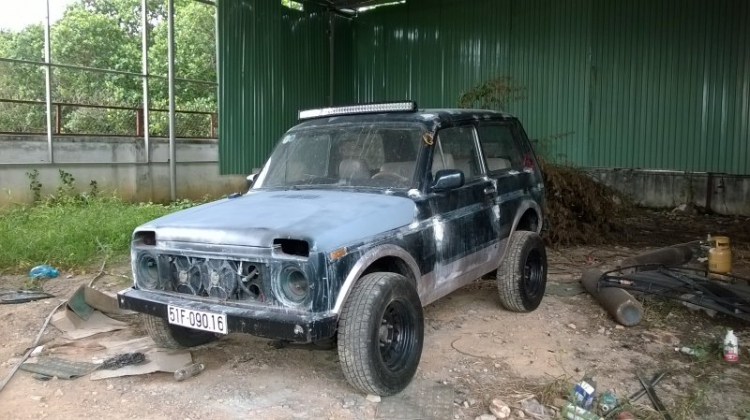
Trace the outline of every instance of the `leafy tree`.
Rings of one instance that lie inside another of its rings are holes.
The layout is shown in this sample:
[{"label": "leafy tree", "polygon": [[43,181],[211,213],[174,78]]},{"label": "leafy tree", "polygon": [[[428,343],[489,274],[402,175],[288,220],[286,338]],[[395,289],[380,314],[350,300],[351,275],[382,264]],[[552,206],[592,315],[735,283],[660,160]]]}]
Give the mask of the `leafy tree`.
[{"label": "leafy tree", "polygon": [[[0,98],[37,101],[45,99],[45,75],[43,66],[29,64],[18,64],[6,62],[0,62]],[[32,61],[43,61],[43,29],[41,25],[31,25],[17,32],[0,31],[0,57],[4,57]],[[23,132],[44,132],[46,125],[45,106],[8,103],[0,103],[0,131]]]},{"label": "leafy tree", "polygon": [[[129,35],[137,35],[140,39],[141,22],[142,16],[140,0],[82,0],[72,7],[81,7],[94,14],[106,16],[117,22],[120,27]],[[166,18],[167,5],[165,0],[147,0],[148,18],[147,22],[150,32],[153,28],[154,24]]]},{"label": "leafy tree", "polygon": [[[141,0],[77,0],[68,6],[62,18],[53,24],[51,31],[52,62],[138,73],[141,68]],[[176,0],[175,15],[176,73],[178,77],[214,81],[216,77],[215,34],[215,8],[190,0]],[[106,105],[140,106],[142,102],[141,77],[59,68],[53,71],[53,100],[58,102]],[[134,131],[134,116],[132,111],[75,107],[62,107],[64,131],[81,133],[130,134]],[[43,66],[0,62],[0,99],[44,100],[45,96]],[[150,75],[167,75],[167,35],[166,2],[162,0],[148,0],[149,12],[148,22]],[[40,62],[44,59],[43,26],[35,24],[16,32],[0,31],[0,56]],[[0,103],[0,131],[45,131],[45,119],[43,106]],[[216,111],[216,88],[211,85],[181,82],[176,85],[177,109]],[[208,118],[177,114],[181,135],[207,135]],[[150,79],[151,107],[167,108],[167,87],[165,78]],[[167,122],[166,113],[155,113],[151,120],[152,132],[166,133]]]},{"label": "leafy tree", "polygon": [[[182,78],[212,81],[216,80],[215,29],[215,11],[212,7],[190,0],[177,0],[175,6],[175,73]],[[215,98],[216,87],[211,85],[182,82],[176,85],[176,101],[179,108],[206,111],[216,110],[215,100],[205,100]],[[151,74],[167,75],[168,70],[167,51],[167,24],[166,20],[154,27],[153,44],[149,52],[150,62],[150,70]],[[165,106],[167,99],[167,90],[166,79],[155,80],[155,89],[154,101]]]}]

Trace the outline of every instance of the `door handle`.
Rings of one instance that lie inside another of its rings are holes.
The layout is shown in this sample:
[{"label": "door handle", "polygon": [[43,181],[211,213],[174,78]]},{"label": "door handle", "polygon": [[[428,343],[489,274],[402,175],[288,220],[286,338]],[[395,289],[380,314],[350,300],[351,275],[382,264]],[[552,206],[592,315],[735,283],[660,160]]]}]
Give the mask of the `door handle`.
[{"label": "door handle", "polygon": [[496,188],[492,186],[488,187],[487,186],[484,190],[484,194],[488,195],[493,194],[496,192]]}]

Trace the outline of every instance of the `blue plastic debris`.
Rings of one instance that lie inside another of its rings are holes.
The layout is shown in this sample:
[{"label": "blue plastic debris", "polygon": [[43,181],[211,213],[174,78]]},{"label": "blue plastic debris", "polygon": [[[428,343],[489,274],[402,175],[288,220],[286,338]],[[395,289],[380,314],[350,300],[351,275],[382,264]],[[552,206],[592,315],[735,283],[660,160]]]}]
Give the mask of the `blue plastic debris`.
[{"label": "blue plastic debris", "polygon": [[48,265],[40,265],[31,269],[29,274],[31,278],[53,278],[59,276],[59,271],[56,269]]}]

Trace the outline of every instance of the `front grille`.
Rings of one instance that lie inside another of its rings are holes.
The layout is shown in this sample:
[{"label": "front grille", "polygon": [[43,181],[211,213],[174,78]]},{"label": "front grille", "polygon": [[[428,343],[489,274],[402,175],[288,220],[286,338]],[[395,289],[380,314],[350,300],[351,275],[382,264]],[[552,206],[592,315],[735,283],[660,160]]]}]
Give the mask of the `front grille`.
[{"label": "front grille", "polygon": [[235,260],[202,258],[186,256],[166,255],[159,255],[158,260],[158,266],[159,275],[165,283],[165,289],[191,295],[217,298],[222,300],[255,301],[266,302],[268,295],[264,282],[267,275],[265,264]]}]

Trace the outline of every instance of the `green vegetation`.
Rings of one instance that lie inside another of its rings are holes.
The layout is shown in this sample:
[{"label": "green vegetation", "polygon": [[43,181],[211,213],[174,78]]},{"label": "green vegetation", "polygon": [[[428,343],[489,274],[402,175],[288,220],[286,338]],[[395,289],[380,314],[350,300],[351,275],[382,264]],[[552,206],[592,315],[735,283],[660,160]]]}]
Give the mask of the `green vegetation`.
[{"label": "green vegetation", "polygon": [[[51,26],[51,62],[137,73],[141,73],[141,0],[75,0],[68,5],[62,18]],[[175,64],[177,77],[211,81],[216,80],[215,33],[215,8],[190,0],[175,0]],[[142,83],[140,77],[120,74],[111,74],[62,68],[54,68],[52,76],[52,97],[54,102],[135,107],[142,107]],[[133,134],[135,128],[133,111],[61,106],[61,131],[71,133]],[[44,68],[37,65],[0,62],[0,99],[43,101],[45,97]],[[17,31],[0,30],[0,57],[43,62],[44,31],[42,24],[34,24]],[[149,74],[163,76],[167,75],[167,36],[166,1],[148,0]],[[46,125],[44,106],[26,104],[0,103],[0,131],[19,132],[44,132]],[[176,103],[179,110],[216,112],[216,87],[208,84],[178,82],[176,86]],[[167,81],[161,77],[149,80],[151,108],[167,108]],[[205,136],[209,124],[197,124],[195,115],[179,114],[182,136]],[[151,115],[151,133],[164,136],[168,129],[167,113],[156,112]]]},{"label": "green vegetation", "polygon": [[[57,190],[57,194],[49,197],[32,206],[21,206],[0,212],[0,272],[24,271],[38,264],[47,263],[59,269],[72,269],[95,265],[106,257],[115,257],[127,255],[131,234],[135,227],[150,220],[198,204],[185,200],[166,205],[150,203],[130,204],[115,196],[100,196],[96,183],[90,184],[90,191],[79,194],[73,192],[73,177],[68,173],[60,171],[61,186]],[[35,178],[30,174],[30,189],[36,187]]]},{"label": "green vegetation", "polygon": [[72,200],[59,203],[45,203],[31,207],[21,207],[0,212],[0,271],[12,271],[25,270],[39,264],[47,263],[62,270],[87,266],[102,260],[106,256],[116,256],[126,254],[129,248],[130,238],[134,228],[147,221],[190,206],[191,202],[180,202],[169,205],[149,203],[134,204],[125,202],[114,196],[92,198],[77,202]]}]

